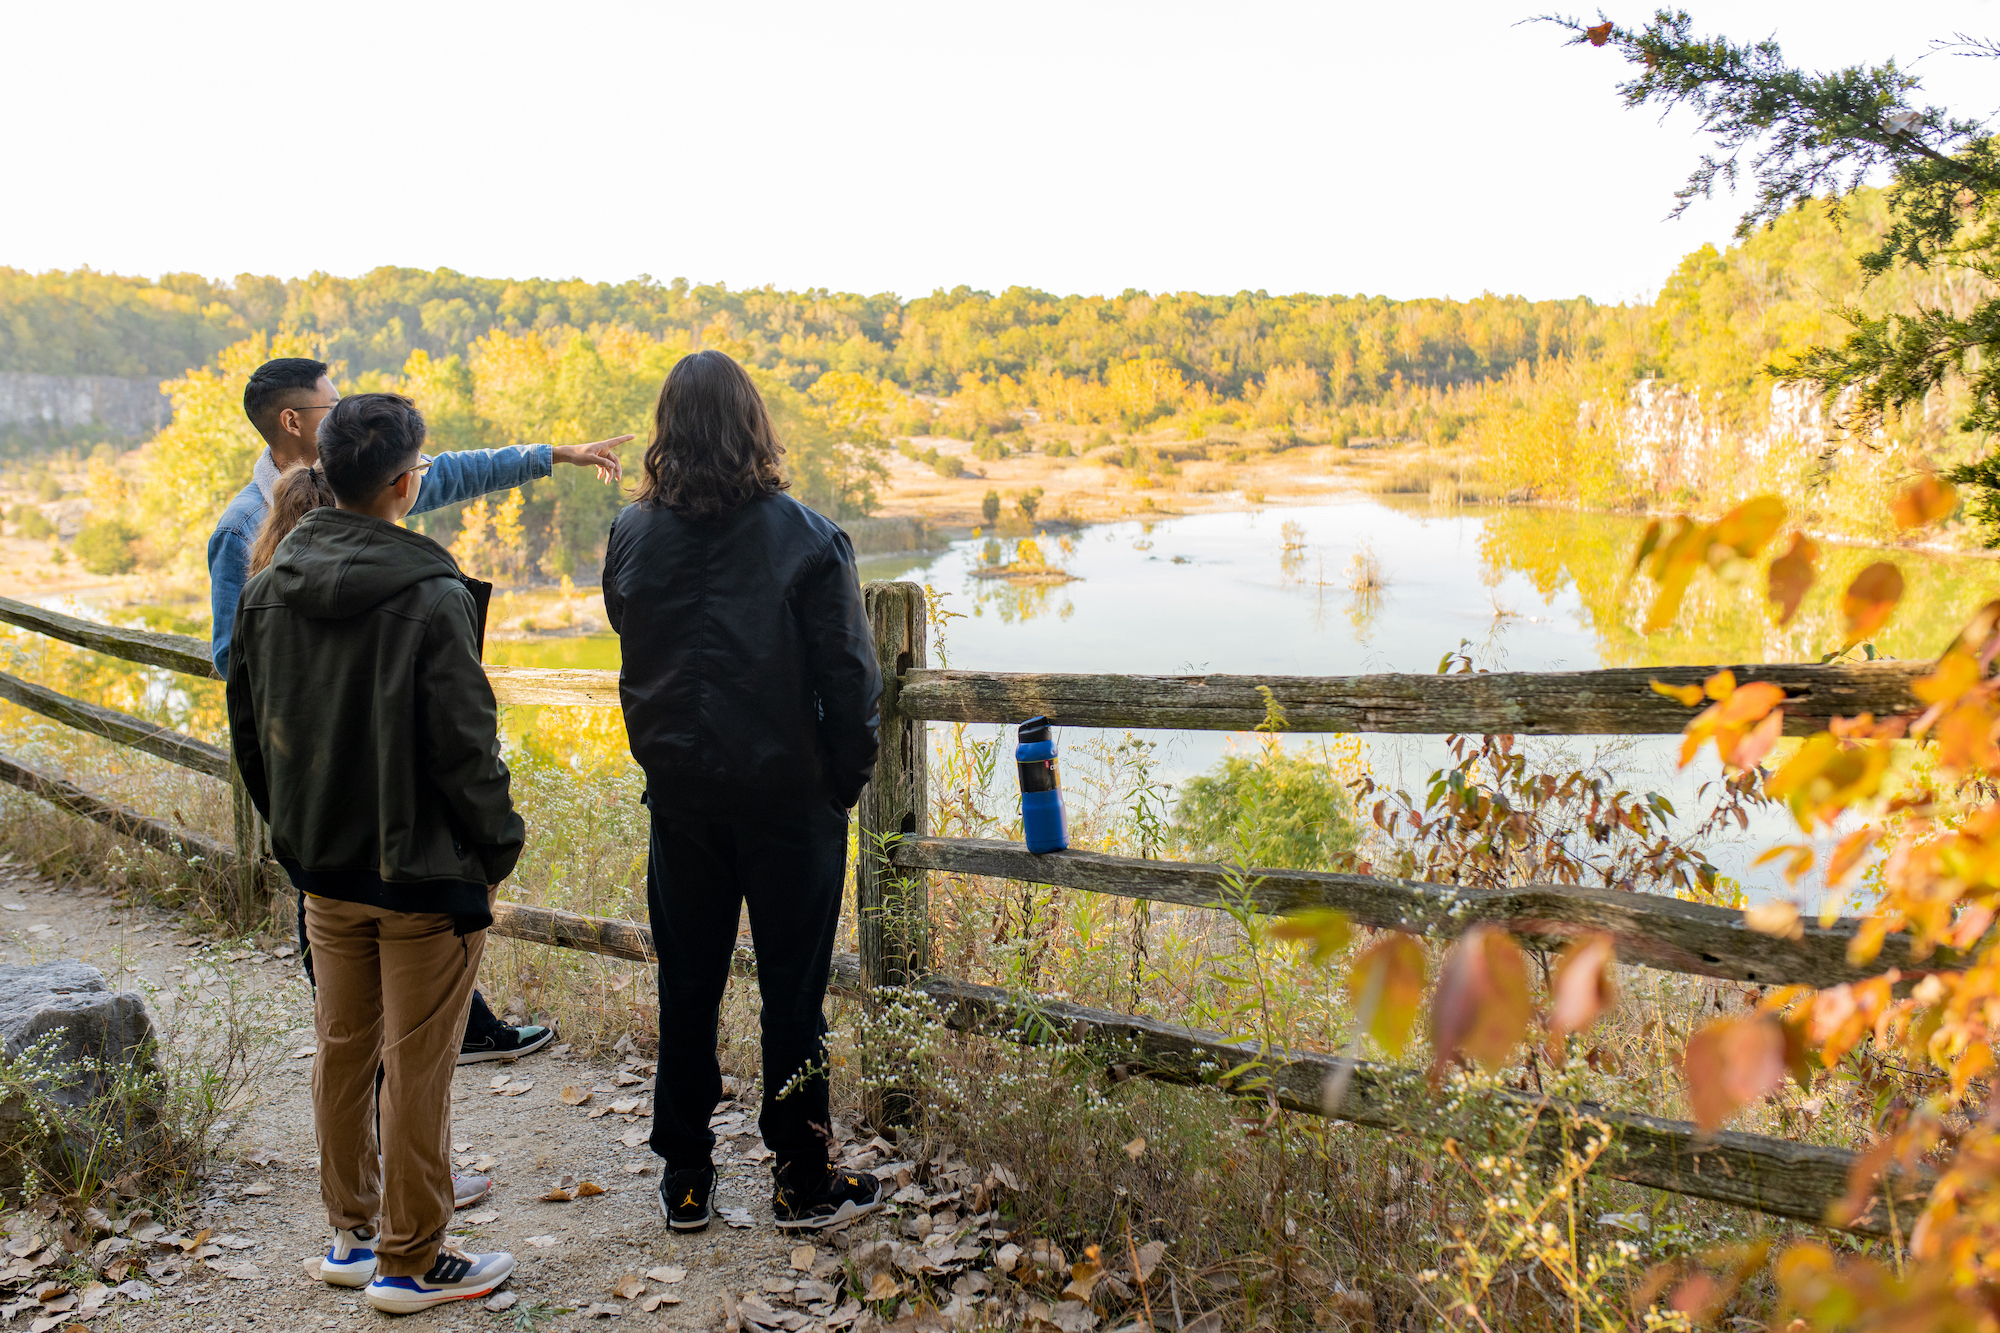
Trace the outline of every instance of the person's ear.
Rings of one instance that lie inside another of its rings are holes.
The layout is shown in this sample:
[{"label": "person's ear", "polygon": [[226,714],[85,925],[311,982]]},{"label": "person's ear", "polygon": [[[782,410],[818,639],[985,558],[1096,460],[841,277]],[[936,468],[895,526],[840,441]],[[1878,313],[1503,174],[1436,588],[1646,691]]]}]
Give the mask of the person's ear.
[{"label": "person's ear", "polygon": [[409,498],[416,481],[417,474],[412,470],[401,473],[390,485],[399,500]]}]

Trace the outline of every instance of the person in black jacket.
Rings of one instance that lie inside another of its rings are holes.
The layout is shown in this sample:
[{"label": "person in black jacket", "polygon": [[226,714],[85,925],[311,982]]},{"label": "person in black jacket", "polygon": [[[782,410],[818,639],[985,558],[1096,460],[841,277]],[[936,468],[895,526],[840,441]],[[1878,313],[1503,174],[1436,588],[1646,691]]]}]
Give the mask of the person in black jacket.
[{"label": "person in black jacket", "polygon": [[649,915],[659,962],[660,1046],[651,1148],[665,1160],[660,1206],[673,1229],[705,1228],[715,1179],[709,1123],[722,1091],[716,1052],[718,1018],[744,903],[748,905],[762,1002],[762,1135],[774,1155],[774,1212],[781,1229],[834,1227],[879,1206],[874,1178],[833,1170],[823,1004],[843,891],[850,811],[873,771],[882,686],[850,541],[834,524],[782,492],[781,451],[755,384],[732,358],[711,349],[677,362],[661,391],[638,494],[612,527],[603,569],[606,611],[622,642],[621,701],[632,754],[645,774],[652,827],[648,873]]}]

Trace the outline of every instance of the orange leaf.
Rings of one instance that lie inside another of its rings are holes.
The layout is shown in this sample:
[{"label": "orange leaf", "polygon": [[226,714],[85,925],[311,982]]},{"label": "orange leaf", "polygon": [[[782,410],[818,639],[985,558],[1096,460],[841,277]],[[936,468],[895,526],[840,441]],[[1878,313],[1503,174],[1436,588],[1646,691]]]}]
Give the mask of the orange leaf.
[{"label": "orange leaf", "polygon": [[1705,1132],[1719,1127],[1751,1102],[1777,1088],[1787,1073],[1785,1032],[1777,1018],[1761,1013],[1740,1018],[1726,1019],[1703,1028],[1690,1039],[1683,1055],[1682,1072],[1696,1121]]},{"label": "orange leaf", "polygon": [[1767,495],[1752,498],[1729,512],[1716,524],[1713,540],[1730,548],[1745,559],[1753,558],[1774,535],[1785,519],[1786,509],[1784,502],[1776,497]]},{"label": "orange leaf", "polygon": [[1911,689],[1918,698],[1928,704],[1950,703],[1960,698],[1979,681],[1981,674],[1977,661],[1962,647],[1954,647],[1937,662],[1932,673],[1913,682]]},{"label": "orange leaf", "polygon": [[1772,900],[1751,906],[1744,913],[1744,924],[1750,930],[1782,939],[1795,940],[1803,938],[1803,930],[1797,905],[1781,900]]},{"label": "orange leaf", "polygon": [[1795,534],[1790,549],[1783,555],[1773,560],[1768,573],[1769,598],[1778,604],[1780,625],[1786,624],[1793,617],[1815,578],[1814,567],[1818,553],[1816,545],[1803,534]]},{"label": "orange leaf", "polygon": [[1707,551],[1712,544],[1712,529],[1697,524],[1683,515],[1673,536],[1664,542],[1653,555],[1651,573],[1660,586],[1644,626],[1645,633],[1653,633],[1673,623],[1688,583],[1696,570],[1704,563]]},{"label": "orange leaf", "polygon": [[1472,928],[1453,946],[1444,963],[1433,1003],[1434,1075],[1460,1050],[1494,1072],[1503,1067],[1527,1027],[1532,1011],[1524,957],[1507,932],[1483,923]]},{"label": "orange leaf", "polygon": [[[1733,689],[1723,700],[1717,719],[1719,725],[1740,726],[1761,719],[1785,700],[1783,688],[1771,682],[1753,682]],[[1733,682],[1733,673],[1719,673],[1730,676]]]},{"label": "orange leaf", "polygon": [[1426,976],[1425,953],[1416,937],[1392,931],[1358,955],[1346,986],[1355,1005],[1365,1005],[1371,992],[1375,998],[1372,1013],[1362,1014],[1371,1036],[1390,1053],[1399,1054],[1404,1050],[1422,998]]},{"label": "orange leaf", "polygon": [[1651,689],[1659,694],[1672,699],[1687,707],[1694,707],[1704,699],[1703,687],[1695,685],[1677,686],[1655,680],[1650,682]]},{"label": "orange leaf", "polygon": [[1916,483],[1896,497],[1892,504],[1892,513],[1899,527],[1905,529],[1925,526],[1949,517],[1957,506],[1957,493],[1951,485],[1934,475],[1927,474],[1919,478]]},{"label": "orange leaf", "polygon": [[1846,835],[1835,848],[1828,861],[1825,878],[1829,888],[1837,888],[1849,877],[1880,835],[1878,829],[1866,827]]},{"label": "orange leaf", "polygon": [[1552,982],[1552,1003],[1549,1021],[1550,1032],[1555,1037],[1582,1031],[1613,1002],[1616,990],[1609,970],[1616,959],[1615,938],[1607,932],[1597,932],[1573,944],[1561,955]]},{"label": "orange leaf", "polygon": [[1886,622],[1903,593],[1904,581],[1900,570],[1891,562],[1879,561],[1865,568],[1850,585],[1842,599],[1842,610],[1847,622],[1847,647],[1866,638]]},{"label": "orange leaf", "polygon": [[1329,909],[1315,909],[1284,918],[1272,928],[1273,937],[1282,939],[1311,941],[1308,959],[1315,963],[1346,948],[1351,939],[1351,931],[1345,914]]},{"label": "orange leaf", "polygon": [[1657,547],[1662,536],[1663,528],[1660,519],[1650,521],[1642,536],[1641,542],[1632,562],[1631,569],[1636,572]]},{"label": "orange leaf", "polygon": [[1704,683],[1704,689],[1708,697],[1718,702],[1726,702],[1736,690],[1736,679],[1733,671],[1725,668],[1709,677]]},{"label": "orange leaf", "polygon": [[1609,21],[1585,28],[1584,34],[1588,41],[1595,47],[1601,47],[1606,44],[1613,30],[1613,24]]},{"label": "orange leaf", "polygon": [[[1740,769],[1746,770],[1756,767],[1773,749],[1782,732],[1783,712],[1774,710],[1739,740],[1729,751],[1722,754],[1722,759]],[[1720,750],[1720,737],[1717,744]]]}]

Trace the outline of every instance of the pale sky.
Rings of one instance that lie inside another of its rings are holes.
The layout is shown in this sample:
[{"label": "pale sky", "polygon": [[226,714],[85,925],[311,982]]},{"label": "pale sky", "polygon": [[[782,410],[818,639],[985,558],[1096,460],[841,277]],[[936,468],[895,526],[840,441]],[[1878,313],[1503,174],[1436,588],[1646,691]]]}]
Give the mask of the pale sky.
[{"label": "pale sky", "polygon": [[[689,279],[923,296],[936,287],[1030,285],[1060,293],[1180,290],[1643,298],[1702,241],[1726,242],[1743,201],[1724,198],[1670,223],[1671,196],[1701,151],[1690,124],[1621,109],[1611,89],[1626,70],[1610,49],[1566,47],[1555,27],[1517,24],[1549,1],[1142,3],[548,3],[138,4],[0,0],[0,155],[10,187],[0,213],[0,265],[145,273],[359,273],[383,263],[501,276]],[[1780,39],[1793,62],[1815,67],[1924,55],[1930,37],[2000,34],[1993,0],[1853,4],[1847,0],[1686,0],[1701,31]],[[1977,117],[2000,110],[2000,63],[1937,55],[1915,64],[1929,99]],[[1654,6],[1619,3],[1609,16],[1638,24]]]}]

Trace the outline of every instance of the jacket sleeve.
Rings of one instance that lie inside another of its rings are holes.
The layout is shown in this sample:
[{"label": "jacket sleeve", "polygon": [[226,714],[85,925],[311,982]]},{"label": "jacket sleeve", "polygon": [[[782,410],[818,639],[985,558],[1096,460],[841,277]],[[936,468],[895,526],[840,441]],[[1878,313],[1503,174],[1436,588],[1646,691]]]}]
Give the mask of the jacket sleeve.
[{"label": "jacket sleeve", "polygon": [[622,592],[618,586],[618,571],[621,565],[621,543],[618,523],[614,520],[606,545],[606,551],[602,566],[601,581],[603,599],[610,628],[615,633],[621,633],[624,607]]},{"label": "jacket sleeve", "polygon": [[511,804],[509,771],[501,758],[495,698],[479,661],[475,607],[470,593],[455,586],[441,600],[430,616],[417,669],[418,726],[425,774],[435,786],[451,819],[454,833],[481,864],[488,884],[497,884],[511,872],[525,842],[525,825]]},{"label": "jacket sleeve", "polygon": [[248,572],[248,542],[241,531],[233,526],[218,526],[210,538],[207,549],[207,559],[211,585],[211,655],[218,671],[224,679],[228,678],[230,650],[237,607]]},{"label": "jacket sleeve", "polygon": [[226,680],[225,697],[232,753],[246,789],[258,813],[270,823],[270,807],[268,773],[263,756],[252,690],[251,672],[247,664],[239,660],[237,671]]},{"label": "jacket sleeve", "polygon": [[553,447],[546,443],[487,450],[450,451],[435,456],[429,473],[423,478],[418,498],[410,513],[421,513],[490,493],[514,489],[530,481],[549,476],[553,469]]},{"label": "jacket sleeve", "polygon": [[820,706],[819,732],[828,781],[836,798],[845,808],[854,806],[872,775],[878,748],[882,681],[874,649],[873,634],[863,603],[855,559],[846,533],[836,531],[826,550],[801,579],[796,594],[809,672]]}]

